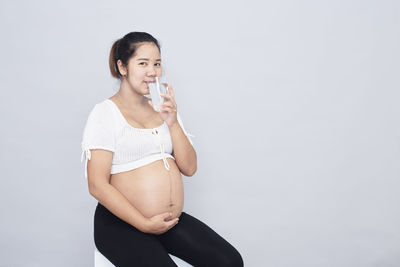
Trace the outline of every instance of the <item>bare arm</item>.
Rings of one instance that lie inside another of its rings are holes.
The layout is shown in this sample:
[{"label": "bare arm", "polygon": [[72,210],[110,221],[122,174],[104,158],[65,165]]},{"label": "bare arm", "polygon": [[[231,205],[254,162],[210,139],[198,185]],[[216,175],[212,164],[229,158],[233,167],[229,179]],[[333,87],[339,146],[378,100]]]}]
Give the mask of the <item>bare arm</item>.
[{"label": "bare arm", "polygon": [[[169,128],[171,138],[173,147],[173,154],[176,163],[181,172],[186,176],[193,176],[197,169],[197,156],[195,151],[182,128],[178,120],[178,114],[176,108],[177,106],[173,96],[175,96],[174,91],[171,85],[168,85],[168,94],[161,94],[162,97],[164,97],[164,102],[161,104],[162,106],[160,114],[163,114],[163,120],[168,120],[167,124]],[[151,100],[149,100],[149,104],[151,104]],[[167,111],[168,115],[165,114]],[[170,122],[172,125],[170,126]]]},{"label": "bare arm", "polygon": [[178,166],[181,172],[186,176],[192,176],[196,172],[197,168],[197,156],[195,151],[193,147],[186,136],[178,122],[176,122],[169,128],[173,146],[173,155]]},{"label": "bare arm", "polygon": [[105,207],[112,213],[121,219],[143,232],[147,232],[147,223],[148,219],[141,214],[116,188],[109,183],[110,179],[110,169],[113,153],[110,151],[99,149],[91,150],[91,158],[88,162],[87,168],[88,172],[88,185],[90,194],[94,197]]},{"label": "bare arm", "polygon": [[90,191],[91,195],[96,198],[99,202],[111,212],[122,220],[128,223],[143,232],[147,232],[146,225],[146,218],[132,205],[130,203],[115,187],[110,184],[103,184],[96,189],[92,188]]}]

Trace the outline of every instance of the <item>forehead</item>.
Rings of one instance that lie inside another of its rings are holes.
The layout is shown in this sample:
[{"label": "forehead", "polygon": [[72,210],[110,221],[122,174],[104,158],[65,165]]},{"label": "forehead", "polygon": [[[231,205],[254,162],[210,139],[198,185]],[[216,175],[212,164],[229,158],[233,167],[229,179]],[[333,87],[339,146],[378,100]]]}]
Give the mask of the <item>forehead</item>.
[{"label": "forehead", "polygon": [[144,44],[140,44],[138,48],[136,49],[134,57],[136,59],[142,58],[153,59],[158,59],[160,58],[160,54],[158,48],[155,44],[151,43],[142,43]]}]

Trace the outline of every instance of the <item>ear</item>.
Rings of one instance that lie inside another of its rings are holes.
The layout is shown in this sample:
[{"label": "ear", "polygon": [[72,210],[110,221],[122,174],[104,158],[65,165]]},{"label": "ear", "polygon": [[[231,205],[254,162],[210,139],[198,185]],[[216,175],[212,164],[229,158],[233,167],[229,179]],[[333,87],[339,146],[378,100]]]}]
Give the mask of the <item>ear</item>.
[{"label": "ear", "polygon": [[117,61],[117,64],[119,71],[120,72],[122,76],[127,75],[127,70],[126,68],[120,59]]}]

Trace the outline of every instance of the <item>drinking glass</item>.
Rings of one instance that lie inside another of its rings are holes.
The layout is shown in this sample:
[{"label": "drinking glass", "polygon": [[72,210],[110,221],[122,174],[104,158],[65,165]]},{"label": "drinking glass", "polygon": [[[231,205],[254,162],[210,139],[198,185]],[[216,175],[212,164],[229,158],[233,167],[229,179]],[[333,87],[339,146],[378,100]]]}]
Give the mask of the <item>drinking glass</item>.
[{"label": "drinking glass", "polygon": [[148,84],[150,91],[150,96],[154,110],[158,112],[160,112],[161,106],[165,99],[160,95],[163,94],[168,94],[168,89],[167,84],[165,81],[165,77],[161,76],[162,77],[157,77],[155,78],[155,82],[149,83]]}]

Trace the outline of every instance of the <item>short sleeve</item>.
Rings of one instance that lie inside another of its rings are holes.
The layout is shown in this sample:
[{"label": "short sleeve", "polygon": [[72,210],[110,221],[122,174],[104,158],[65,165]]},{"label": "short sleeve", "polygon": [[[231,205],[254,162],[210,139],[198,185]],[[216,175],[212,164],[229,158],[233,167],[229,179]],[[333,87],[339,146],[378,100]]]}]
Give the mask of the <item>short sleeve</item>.
[{"label": "short sleeve", "polygon": [[193,146],[193,142],[191,138],[196,136],[193,136],[195,135],[190,134],[187,132],[186,131],[183,124],[182,119],[181,119],[179,114],[177,111],[177,119],[183,131],[187,137],[192,146]]},{"label": "short sleeve", "polygon": [[103,149],[115,152],[115,122],[112,111],[105,103],[97,103],[91,111],[88,117],[86,124],[84,128],[82,141],[81,146],[82,150],[81,159],[81,163],[85,158],[85,176],[87,179],[87,163],[91,158],[91,154],[90,149]]}]

